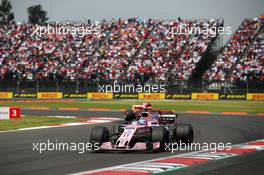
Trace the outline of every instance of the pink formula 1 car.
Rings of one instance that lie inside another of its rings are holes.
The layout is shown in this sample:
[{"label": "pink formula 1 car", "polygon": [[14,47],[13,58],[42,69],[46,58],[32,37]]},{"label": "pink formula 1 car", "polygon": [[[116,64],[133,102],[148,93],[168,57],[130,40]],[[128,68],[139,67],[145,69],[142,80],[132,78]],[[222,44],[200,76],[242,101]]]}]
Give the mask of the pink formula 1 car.
[{"label": "pink formula 1 car", "polygon": [[97,126],[92,129],[90,137],[90,142],[98,145],[97,149],[93,150],[152,150],[165,151],[165,147],[166,143],[172,142],[176,142],[180,141],[186,143],[191,143],[193,140],[193,127],[189,124],[179,124],[177,121],[178,115],[171,111],[167,111],[157,110],[152,109],[150,104],[145,104],[141,105],[136,105],[132,107],[132,110],[125,111],[124,120],[123,124],[113,128],[111,134],[107,127],[101,126]]}]

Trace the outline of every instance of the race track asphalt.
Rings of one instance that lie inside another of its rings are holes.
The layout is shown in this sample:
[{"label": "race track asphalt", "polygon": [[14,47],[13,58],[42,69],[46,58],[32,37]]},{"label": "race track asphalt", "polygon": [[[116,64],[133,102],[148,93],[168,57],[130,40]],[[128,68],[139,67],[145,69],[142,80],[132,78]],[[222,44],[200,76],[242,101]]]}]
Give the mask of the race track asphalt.
[{"label": "race track asphalt", "polygon": [[[0,174],[37,174],[41,175],[46,174],[67,174],[90,170],[128,163],[173,155],[183,153],[181,150],[173,154],[170,152],[163,153],[143,152],[128,152],[92,153],[87,151],[82,154],[77,152],[63,151],[48,151],[41,153],[33,150],[33,142],[46,142],[50,140],[54,142],[67,142],[84,143],[89,142],[89,135],[92,128],[98,124],[91,125],[73,126],[67,127],[53,128],[23,131],[0,133]],[[235,144],[264,138],[264,117],[256,116],[237,116],[197,114],[180,114],[180,123],[190,123],[193,125],[195,134],[194,138],[194,142],[199,143],[219,143],[219,142]],[[74,111],[47,111],[23,110],[21,114],[28,115],[57,115],[97,117],[113,117],[122,118],[122,112],[110,112]],[[119,122],[99,124],[111,128],[115,124]],[[252,167],[259,165],[259,163]]]}]

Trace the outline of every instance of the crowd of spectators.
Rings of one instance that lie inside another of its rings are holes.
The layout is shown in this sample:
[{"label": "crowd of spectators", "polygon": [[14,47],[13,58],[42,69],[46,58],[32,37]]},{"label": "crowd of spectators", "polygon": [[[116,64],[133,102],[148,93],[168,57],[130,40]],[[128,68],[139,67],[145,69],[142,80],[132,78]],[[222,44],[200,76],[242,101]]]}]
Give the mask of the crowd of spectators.
[{"label": "crowd of spectators", "polygon": [[176,34],[169,33],[170,29],[185,25],[185,28],[196,27],[206,27],[210,28],[218,25],[217,20],[185,20],[179,19],[167,21],[155,20],[151,19],[147,20],[143,20],[132,18],[130,19],[122,19],[98,22],[74,23],[54,23],[49,25],[55,28],[62,27],[89,27],[94,31],[83,36],[75,35],[71,33],[64,34],[56,33],[40,35],[34,32],[38,26],[30,24],[14,24],[0,26],[0,80],[3,79],[62,79],[73,80],[78,79],[101,80],[134,81],[161,80],[167,80],[170,78],[183,79],[188,79],[194,69],[196,64],[201,58],[212,38],[209,34],[204,34],[180,33]]},{"label": "crowd of spectators", "polygon": [[260,79],[264,80],[263,57],[263,52],[264,46],[263,41],[263,36],[264,20],[259,18],[252,19],[245,19],[236,32],[232,37],[225,48],[224,48],[222,53],[218,56],[216,61],[211,67],[203,76],[204,79],[215,80],[237,80]]},{"label": "crowd of spectators", "polygon": [[[202,30],[203,27],[210,29],[220,24],[215,20],[194,21],[188,20],[184,20],[178,19],[178,20],[163,22],[159,21],[155,26],[153,31],[151,32],[146,44],[145,43],[145,47],[140,50],[138,55],[134,58],[132,63],[129,68],[129,72],[131,75],[130,71],[148,75],[155,81],[160,80],[166,80],[169,78],[184,80],[188,79],[196,65],[197,62],[199,62],[208,45],[212,38],[210,34],[187,32],[177,33],[172,30],[173,29],[181,28],[179,27],[183,25],[185,29],[195,28],[199,28]],[[173,32],[165,32],[168,30]]]},{"label": "crowd of spectators", "polygon": [[[203,33],[196,33],[188,39],[185,44],[185,49],[183,49],[172,71],[172,75],[173,77],[177,77],[177,79],[184,80],[188,79],[193,71],[196,65],[201,59],[202,56],[206,50],[209,44],[213,37],[209,34]],[[203,28],[207,28],[209,30],[221,26],[221,22],[220,24],[219,21],[211,20],[207,20],[209,21],[195,21],[190,24],[191,29],[192,28],[199,28],[202,30]]]},{"label": "crowd of spectators", "polygon": [[[45,78],[50,79],[58,78],[69,79],[74,79],[79,78],[83,64],[88,58],[89,53],[97,49],[98,45],[96,43],[103,37],[104,33],[101,35],[86,34],[85,38],[80,38],[77,36],[73,36],[71,33],[63,34],[54,33],[41,35],[33,32],[37,27],[30,24],[12,24],[11,27],[3,26],[0,30],[1,31],[0,35],[3,40],[0,49],[0,79],[41,79]],[[66,27],[79,27],[84,25],[86,26],[90,25],[90,27],[106,28],[106,30],[100,30],[106,32],[108,27],[101,23],[96,26],[96,24],[76,24],[68,23],[63,25]],[[52,27],[59,27],[63,24],[51,24]],[[81,43],[85,43],[83,47],[79,48]],[[84,39],[85,42],[81,41]]]},{"label": "crowd of spectators", "polygon": [[238,61],[238,63],[235,68],[235,70],[233,71],[231,76],[233,80],[259,80],[263,81],[264,79],[264,28],[262,28],[260,32],[254,41],[244,57]]}]

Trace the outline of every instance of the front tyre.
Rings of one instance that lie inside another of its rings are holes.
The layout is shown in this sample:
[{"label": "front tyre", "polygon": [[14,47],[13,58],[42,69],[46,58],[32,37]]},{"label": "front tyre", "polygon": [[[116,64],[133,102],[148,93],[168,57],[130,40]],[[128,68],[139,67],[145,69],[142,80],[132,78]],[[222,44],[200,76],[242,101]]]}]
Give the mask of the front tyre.
[{"label": "front tyre", "polygon": [[193,142],[193,139],[194,133],[192,125],[188,124],[177,124],[174,130],[174,134],[173,138],[174,140],[179,142],[180,141],[184,143],[188,144]]},{"label": "front tyre", "polygon": [[169,142],[169,134],[167,129],[163,126],[159,126],[157,127],[153,127],[152,132],[152,140],[151,138],[152,143],[156,142],[160,142],[160,146],[158,151],[166,151],[165,148],[166,145],[165,144]]},{"label": "front tyre", "polygon": [[[109,131],[106,127],[102,126],[97,126],[93,128],[90,135],[90,141],[93,145],[98,144],[99,144],[99,146],[104,142],[108,142],[110,137],[110,135]],[[93,148],[94,150],[94,145]]]}]

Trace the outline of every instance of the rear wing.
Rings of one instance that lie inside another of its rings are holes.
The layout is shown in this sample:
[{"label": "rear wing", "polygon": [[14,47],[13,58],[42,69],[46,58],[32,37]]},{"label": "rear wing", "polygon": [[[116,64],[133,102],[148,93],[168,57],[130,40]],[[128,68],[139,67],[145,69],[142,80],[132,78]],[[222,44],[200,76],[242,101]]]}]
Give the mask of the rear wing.
[{"label": "rear wing", "polygon": [[178,117],[178,114],[174,113],[163,113],[159,115],[159,122],[162,123],[174,123]]},{"label": "rear wing", "polygon": [[147,109],[151,109],[151,107],[147,107],[144,105],[133,105],[132,108],[132,110],[140,110]]}]

